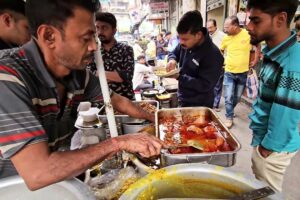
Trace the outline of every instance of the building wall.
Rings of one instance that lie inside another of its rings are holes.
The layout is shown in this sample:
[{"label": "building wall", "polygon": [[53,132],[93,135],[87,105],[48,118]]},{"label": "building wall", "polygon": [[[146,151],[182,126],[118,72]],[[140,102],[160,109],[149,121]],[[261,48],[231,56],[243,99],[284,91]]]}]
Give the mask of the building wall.
[{"label": "building wall", "polygon": [[183,14],[189,11],[194,10],[195,10],[197,5],[195,0],[184,0],[183,3],[182,8]]},{"label": "building wall", "polygon": [[207,13],[207,20],[212,18],[216,20],[218,29],[221,30],[223,30],[224,18],[224,6],[220,7],[216,9],[212,10],[208,12]]},{"label": "building wall", "polygon": [[176,27],[178,23],[179,10],[178,7],[178,1],[176,0],[169,0],[169,21],[168,25],[169,23],[168,30],[170,30],[174,35],[176,32]]}]

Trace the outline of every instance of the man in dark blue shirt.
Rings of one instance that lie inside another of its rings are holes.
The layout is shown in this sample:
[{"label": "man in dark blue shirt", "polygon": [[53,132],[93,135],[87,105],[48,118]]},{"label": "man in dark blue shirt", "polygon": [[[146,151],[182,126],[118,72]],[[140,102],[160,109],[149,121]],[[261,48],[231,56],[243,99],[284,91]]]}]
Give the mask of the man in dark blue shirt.
[{"label": "man in dark blue shirt", "polygon": [[195,10],[185,13],[182,18],[181,18],[177,27],[177,31],[179,35],[180,44],[176,47],[174,51],[169,53],[167,66],[168,70],[174,69],[178,63],[180,71],[178,79],[179,83],[178,98],[180,106],[184,107],[193,106],[200,106],[213,107],[214,95],[214,88],[221,73],[224,60],[219,49],[215,46],[210,38],[206,28],[203,27],[203,21],[200,12]]}]

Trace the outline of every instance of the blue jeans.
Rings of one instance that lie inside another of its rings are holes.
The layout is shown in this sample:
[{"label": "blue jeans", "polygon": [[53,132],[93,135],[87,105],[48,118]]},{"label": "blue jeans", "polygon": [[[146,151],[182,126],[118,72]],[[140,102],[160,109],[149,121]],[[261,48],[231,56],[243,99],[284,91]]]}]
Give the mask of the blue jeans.
[{"label": "blue jeans", "polygon": [[235,73],[225,72],[223,86],[224,84],[224,92],[225,102],[226,114],[225,114],[227,119],[233,119],[234,113],[234,109],[237,104],[239,101],[242,95],[246,85],[247,75],[248,72],[240,73]]},{"label": "blue jeans", "polygon": [[224,77],[224,70],[223,68],[220,76],[214,88],[214,101],[213,108],[219,108],[220,101],[222,94],[223,81]]},{"label": "blue jeans", "polygon": [[157,60],[164,60],[164,59],[166,55],[162,54],[158,55],[157,56]]}]

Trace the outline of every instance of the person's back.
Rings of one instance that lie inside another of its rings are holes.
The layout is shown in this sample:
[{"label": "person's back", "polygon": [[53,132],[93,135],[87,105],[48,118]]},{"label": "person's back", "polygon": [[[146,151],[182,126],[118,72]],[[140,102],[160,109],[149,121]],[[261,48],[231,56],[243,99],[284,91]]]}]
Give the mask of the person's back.
[{"label": "person's back", "polygon": [[143,50],[139,44],[138,41],[135,41],[135,43],[133,47],[134,55],[134,60],[136,61],[139,56],[143,54]]},{"label": "person's back", "polygon": [[152,87],[152,84],[148,81],[145,79],[145,75],[151,73],[152,71],[151,67],[146,66],[146,62],[145,57],[146,56],[142,55],[137,58],[137,62],[135,65],[133,78],[132,80],[133,84],[133,88],[134,90],[139,89],[143,89]]},{"label": "person's back", "polygon": [[148,60],[155,60],[156,58],[156,45],[154,40],[152,38],[147,45],[146,54]]},{"label": "person's back", "polygon": [[30,40],[30,36],[29,31],[28,22],[25,16],[25,2],[22,0],[1,0],[0,3],[0,50],[13,48],[21,45],[29,41]]}]

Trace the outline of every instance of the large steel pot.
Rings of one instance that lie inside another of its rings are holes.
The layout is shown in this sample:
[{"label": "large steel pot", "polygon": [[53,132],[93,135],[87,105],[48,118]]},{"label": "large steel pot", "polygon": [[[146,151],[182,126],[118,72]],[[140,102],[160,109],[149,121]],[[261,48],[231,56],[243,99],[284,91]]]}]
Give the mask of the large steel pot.
[{"label": "large steel pot", "polygon": [[15,176],[6,178],[0,180],[0,199],[7,200],[20,200],[18,199],[27,200],[62,200],[60,199],[67,200],[96,200],[95,196],[91,193],[86,185],[80,181],[74,178],[69,180],[60,182],[38,190],[33,192],[29,190],[25,184],[23,179],[19,176]]},{"label": "large steel pot", "polygon": [[[241,193],[250,191],[261,188],[267,185],[250,177],[234,172],[222,167],[218,166],[195,163],[196,164],[180,164],[171,166],[158,170],[153,173],[149,174],[135,183],[121,196],[120,200],[137,200],[150,199],[154,200],[162,198],[195,198],[218,199],[227,199],[235,196]],[[283,199],[279,193],[265,198],[265,200],[275,200]]]}]

